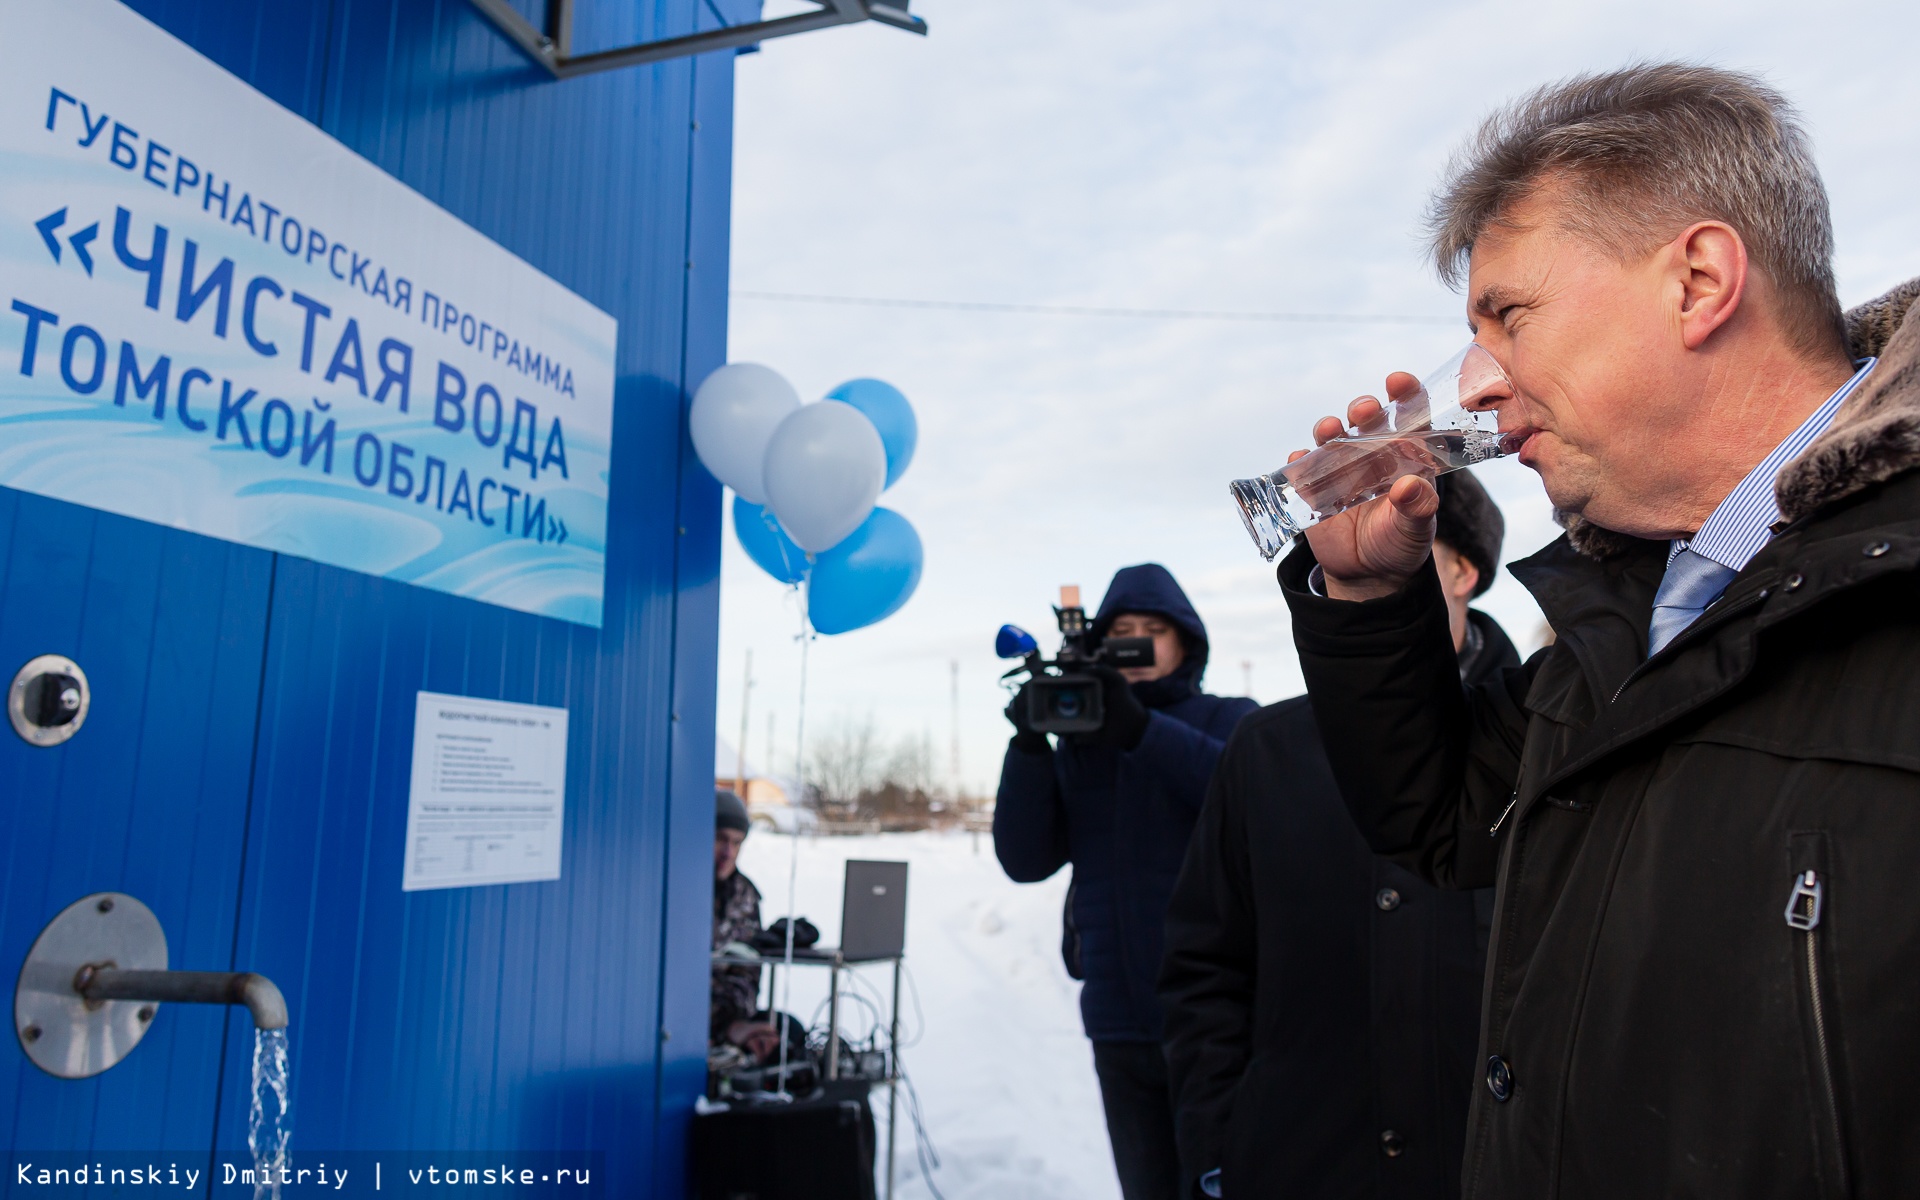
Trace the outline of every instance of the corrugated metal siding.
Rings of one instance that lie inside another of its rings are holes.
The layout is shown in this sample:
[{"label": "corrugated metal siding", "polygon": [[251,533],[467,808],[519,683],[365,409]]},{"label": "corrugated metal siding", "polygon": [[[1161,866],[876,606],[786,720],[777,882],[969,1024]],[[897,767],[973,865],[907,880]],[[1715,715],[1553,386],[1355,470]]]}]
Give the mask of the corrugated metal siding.
[{"label": "corrugated metal siding", "polygon": [[[86,893],[117,888],[139,896],[155,911],[167,932],[172,963],[218,967],[230,955],[272,560],[268,554],[0,488],[0,660],[6,675],[39,653],[63,653],[83,665],[94,700],[81,735],[59,749],[32,749],[6,729],[0,737],[0,977],[11,978],[47,919]],[[39,1072],[8,1036],[0,1082],[0,1125],[15,1150],[132,1146],[160,1151],[205,1150],[216,1100],[222,1027],[218,1018],[175,1020],[169,1012],[118,1069],[89,1081],[58,1081]]]},{"label": "corrugated metal siding", "polygon": [[[173,760],[203,748],[205,782],[179,767],[122,766],[118,797],[146,790],[141,817],[75,783],[0,840],[16,860],[46,845],[47,823],[86,811],[101,848],[140,828],[163,853],[144,869],[124,861],[5,891],[0,962],[16,962],[44,918],[89,887],[124,886],[152,902],[175,939],[175,964],[262,970],[282,985],[293,1013],[294,1149],[604,1149],[613,1195],[682,1193],[686,1114],[703,1072],[720,496],[685,442],[687,388],[723,359],[733,58],[725,53],[554,84],[460,0],[138,0],[134,7],[617,318],[620,327],[605,628],[595,631],[0,491],[0,526],[13,534],[0,601],[0,663],[77,645],[83,665],[159,653],[162,634],[119,611],[66,620],[73,636],[60,644],[32,582],[18,582],[29,551],[61,560],[63,587],[112,587],[122,607],[185,608],[166,637],[230,646],[228,677],[145,698],[124,720],[174,730]],[[406,894],[399,890],[415,692],[424,689],[568,707],[572,715],[563,877],[559,882]],[[11,1102],[13,1146],[155,1146],[155,1121],[188,1147],[215,1130],[223,1154],[243,1149],[250,1029],[230,1018],[221,1064],[214,1022],[172,1013],[126,1064],[91,1084],[56,1083],[25,1066]],[[697,0],[580,1],[576,50],[716,25],[715,9]],[[61,752],[0,751],[6,785],[54,770]],[[119,717],[100,709],[81,740],[99,746]],[[125,647],[105,649],[106,624],[118,624]]]}]

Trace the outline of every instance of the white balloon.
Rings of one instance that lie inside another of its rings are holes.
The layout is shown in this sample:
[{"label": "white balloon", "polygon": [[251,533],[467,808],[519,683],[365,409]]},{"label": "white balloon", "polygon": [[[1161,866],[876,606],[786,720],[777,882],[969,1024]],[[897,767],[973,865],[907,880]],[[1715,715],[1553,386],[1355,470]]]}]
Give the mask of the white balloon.
[{"label": "white balloon", "polygon": [[755,363],[729,363],[712,372],[698,388],[690,410],[690,435],[701,461],[713,475],[750,503],[762,506],[768,502],[761,471],[770,437],[783,420],[802,406],[796,390],[776,371]]},{"label": "white balloon", "polygon": [[809,553],[821,553],[840,543],[866,520],[882,491],[886,473],[886,454],[880,435],[870,420],[856,408],[840,401],[824,400],[795,410],[778,426],[768,444],[763,469],[769,507],[792,540]]}]

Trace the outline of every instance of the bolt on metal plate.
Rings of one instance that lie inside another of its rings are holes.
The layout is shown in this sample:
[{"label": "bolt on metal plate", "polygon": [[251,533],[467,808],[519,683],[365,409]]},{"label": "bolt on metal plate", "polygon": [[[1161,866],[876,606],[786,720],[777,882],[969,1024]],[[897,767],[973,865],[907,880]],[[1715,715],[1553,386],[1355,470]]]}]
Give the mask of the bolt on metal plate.
[{"label": "bolt on metal plate", "polygon": [[76,982],[85,970],[112,964],[127,970],[166,970],[169,952],[159,919],[140,901],[123,893],[95,893],[68,905],[42,930],[21,967],[14,1000],[14,1027],[24,1053],[41,1069],[59,1078],[80,1079],[101,1073],[124,1059],[152,1026],[158,1006],[144,1001],[89,1001],[76,990]]}]

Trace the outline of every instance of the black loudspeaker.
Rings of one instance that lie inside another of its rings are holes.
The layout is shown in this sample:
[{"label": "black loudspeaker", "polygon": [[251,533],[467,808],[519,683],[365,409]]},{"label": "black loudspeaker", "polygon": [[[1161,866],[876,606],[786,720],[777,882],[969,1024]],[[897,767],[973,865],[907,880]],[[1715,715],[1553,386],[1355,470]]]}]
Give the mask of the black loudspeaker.
[{"label": "black loudspeaker", "polygon": [[875,1123],[866,1098],[867,1084],[863,1082],[788,1103],[735,1104],[726,1110],[695,1115],[693,1126],[694,1173],[700,1200],[874,1200]]}]

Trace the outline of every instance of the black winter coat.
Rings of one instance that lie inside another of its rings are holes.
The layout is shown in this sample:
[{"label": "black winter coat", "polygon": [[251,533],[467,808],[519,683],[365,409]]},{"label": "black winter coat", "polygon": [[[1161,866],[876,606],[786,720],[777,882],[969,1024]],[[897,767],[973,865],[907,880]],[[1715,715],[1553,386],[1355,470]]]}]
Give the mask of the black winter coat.
[{"label": "black winter coat", "polygon": [[[1166,1010],[1166,1046],[1182,1160],[1188,1180],[1221,1167],[1223,1191],[1232,1200],[1458,1196],[1493,890],[1443,891],[1371,851],[1355,829],[1333,779],[1306,696],[1266,707],[1240,724],[1220,760],[1169,911],[1160,993]],[[1465,666],[1471,686],[1519,664],[1513,647],[1492,618],[1473,612],[1480,648]]]},{"label": "black winter coat", "polygon": [[1166,908],[1216,760],[1236,722],[1258,707],[1252,700],[1211,696],[1197,690],[1208,652],[1204,627],[1183,592],[1164,568],[1149,563],[1117,573],[1092,626],[1098,636],[1119,612],[1164,613],[1183,631],[1187,654],[1178,676],[1133,687],[1150,711],[1146,731],[1133,751],[1068,736],[1054,750],[1031,753],[1010,746],[1004,759],[993,824],[995,851],[1008,876],[1021,883],[1044,880],[1069,863],[1074,867],[1063,949],[1069,972],[1084,981],[1080,1002],[1085,1033],[1095,1041],[1159,1042],[1163,1031],[1155,984],[1162,953]]},{"label": "black winter coat", "polygon": [[1446,886],[1500,884],[1464,1180],[1471,1198],[1898,1197],[1920,1192],[1920,905],[1913,897],[1920,836],[1920,318],[1902,320],[1915,285],[1851,318],[1856,350],[1882,359],[1827,433],[1779,476],[1783,528],[1696,623],[1650,660],[1644,655],[1652,600],[1667,548],[1586,528],[1517,566],[1559,635],[1558,643],[1503,679],[1464,692],[1452,667],[1443,604],[1431,570],[1399,594],[1358,605],[1313,598],[1304,587],[1311,556],[1296,552],[1280,569],[1314,706],[1339,785],[1373,845]]}]

